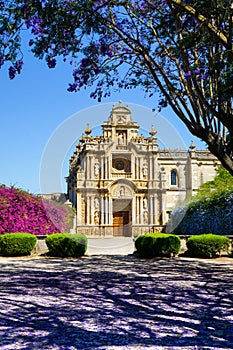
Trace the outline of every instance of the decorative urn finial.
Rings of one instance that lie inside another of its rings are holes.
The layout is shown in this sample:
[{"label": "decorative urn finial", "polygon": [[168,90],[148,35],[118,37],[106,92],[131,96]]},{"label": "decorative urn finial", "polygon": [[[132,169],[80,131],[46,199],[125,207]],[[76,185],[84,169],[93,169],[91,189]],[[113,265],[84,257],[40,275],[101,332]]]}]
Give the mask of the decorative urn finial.
[{"label": "decorative urn finial", "polygon": [[155,136],[157,132],[154,127],[154,125],[152,125],[151,130],[149,133],[153,138]]},{"label": "decorative urn finial", "polygon": [[90,135],[92,131],[90,128],[89,122],[88,124],[87,122],[85,133],[86,135]]},{"label": "decorative urn finial", "polygon": [[82,143],[86,142],[85,141],[85,137],[83,132],[82,135],[82,136],[79,141]]},{"label": "decorative urn finial", "polygon": [[191,145],[189,147],[190,150],[194,150],[196,147],[193,140],[192,142],[191,140]]}]

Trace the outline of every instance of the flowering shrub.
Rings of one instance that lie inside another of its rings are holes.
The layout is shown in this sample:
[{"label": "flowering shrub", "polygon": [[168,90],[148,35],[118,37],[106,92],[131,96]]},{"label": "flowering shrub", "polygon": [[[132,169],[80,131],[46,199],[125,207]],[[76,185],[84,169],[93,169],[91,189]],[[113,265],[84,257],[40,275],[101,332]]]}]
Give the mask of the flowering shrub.
[{"label": "flowering shrub", "polygon": [[52,201],[42,199],[27,192],[13,187],[9,188],[4,185],[0,186],[0,234],[12,232],[26,232],[38,235],[50,234],[56,232],[68,231],[69,227],[69,223],[72,215],[71,209],[64,205],[60,205]]}]

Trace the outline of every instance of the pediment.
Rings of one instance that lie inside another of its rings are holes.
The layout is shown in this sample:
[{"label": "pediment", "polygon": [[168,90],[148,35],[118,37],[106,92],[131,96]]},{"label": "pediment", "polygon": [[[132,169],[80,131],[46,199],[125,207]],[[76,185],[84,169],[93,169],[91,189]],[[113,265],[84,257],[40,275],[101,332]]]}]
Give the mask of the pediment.
[{"label": "pediment", "polygon": [[121,183],[113,185],[111,190],[111,194],[113,198],[132,198],[133,193],[132,188],[131,189],[128,185]]}]

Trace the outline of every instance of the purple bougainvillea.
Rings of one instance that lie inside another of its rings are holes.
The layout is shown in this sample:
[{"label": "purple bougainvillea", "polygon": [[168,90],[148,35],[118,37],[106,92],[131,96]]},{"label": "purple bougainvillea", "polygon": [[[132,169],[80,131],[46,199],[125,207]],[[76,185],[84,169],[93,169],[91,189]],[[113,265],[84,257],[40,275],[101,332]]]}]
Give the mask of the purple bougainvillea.
[{"label": "purple bougainvillea", "polygon": [[11,187],[9,188],[4,185],[0,185],[0,234],[12,232],[26,232],[38,235],[43,235],[58,232],[65,232],[69,231],[69,224],[72,214],[70,208],[52,201],[42,199],[41,197],[35,196],[25,191]]}]

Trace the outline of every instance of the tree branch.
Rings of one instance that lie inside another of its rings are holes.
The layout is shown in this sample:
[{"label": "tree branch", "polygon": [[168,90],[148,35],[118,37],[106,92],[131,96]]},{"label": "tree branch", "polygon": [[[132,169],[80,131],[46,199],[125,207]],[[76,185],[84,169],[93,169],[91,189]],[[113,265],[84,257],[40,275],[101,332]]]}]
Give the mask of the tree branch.
[{"label": "tree branch", "polygon": [[[195,8],[180,0],[167,0],[167,1],[170,5],[174,5],[179,7],[183,9],[183,10],[191,15],[205,26],[208,30],[211,33],[220,41],[225,48],[229,50],[229,44],[228,39],[217,27],[210,23],[206,17],[196,11]],[[230,49],[233,50],[233,46],[231,42],[231,44]]]}]

